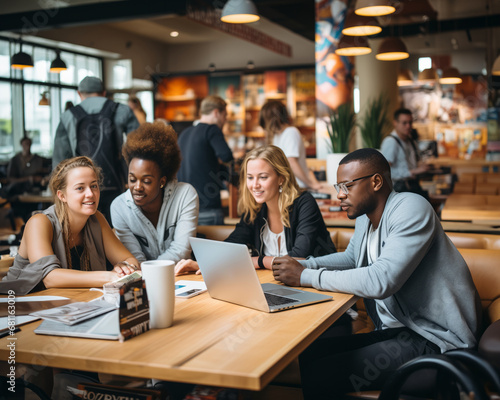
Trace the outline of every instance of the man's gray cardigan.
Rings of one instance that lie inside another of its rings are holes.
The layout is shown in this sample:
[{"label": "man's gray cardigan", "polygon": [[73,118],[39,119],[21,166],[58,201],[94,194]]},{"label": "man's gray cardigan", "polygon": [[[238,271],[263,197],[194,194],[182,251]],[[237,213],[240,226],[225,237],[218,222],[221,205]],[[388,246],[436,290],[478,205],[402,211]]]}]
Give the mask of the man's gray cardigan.
[{"label": "man's gray cardigan", "polygon": [[[468,267],[459,252],[443,231],[440,221],[429,203],[417,194],[392,192],[387,201],[377,230],[379,237],[378,259],[368,267],[366,248],[367,235],[370,228],[370,222],[366,214],[357,218],[354,233],[345,252],[300,261],[307,269],[302,272],[300,285],[333,291],[351,293],[366,299],[381,299],[393,316],[406,326],[438,346],[442,352],[457,348],[470,348],[476,346],[476,338],[480,332],[481,304]],[[367,301],[367,309],[376,326],[381,326],[374,307]]]}]

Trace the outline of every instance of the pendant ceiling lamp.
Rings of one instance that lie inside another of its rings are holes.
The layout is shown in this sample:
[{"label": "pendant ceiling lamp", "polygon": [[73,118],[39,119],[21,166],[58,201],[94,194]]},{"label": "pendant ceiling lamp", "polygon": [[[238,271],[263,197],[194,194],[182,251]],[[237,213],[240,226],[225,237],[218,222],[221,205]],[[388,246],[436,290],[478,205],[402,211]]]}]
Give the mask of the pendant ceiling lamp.
[{"label": "pendant ceiling lamp", "polygon": [[388,0],[357,0],[355,11],[356,14],[363,16],[381,16],[391,14],[397,10],[391,4]]},{"label": "pendant ceiling lamp", "polygon": [[498,56],[495,61],[493,65],[491,73],[496,76],[500,76],[500,56]]},{"label": "pendant ceiling lamp", "polygon": [[414,84],[414,77],[412,72],[408,69],[403,69],[398,73],[397,84],[399,86],[409,86]]},{"label": "pendant ceiling lamp", "polygon": [[258,21],[261,18],[258,14],[257,9],[254,3],[250,0],[229,0],[225,5],[222,10],[221,21],[228,23],[249,23]]},{"label": "pendant ceiling lamp", "polygon": [[20,51],[12,56],[11,59],[11,67],[15,69],[17,69],[32,68],[34,65],[32,57],[28,54],[22,51],[22,42],[20,42]]},{"label": "pendant ceiling lamp", "polygon": [[336,55],[347,56],[358,56],[368,54],[372,51],[365,36],[355,36],[357,37],[343,35],[341,38],[335,51]]},{"label": "pendant ceiling lamp", "polygon": [[346,17],[342,31],[343,35],[356,36],[368,36],[380,33],[382,29],[377,21],[374,17],[369,17],[361,16],[352,12],[346,16]]},{"label": "pendant ceiling lamp", "polygon": [[418,77],[418,81],[421,83],[432,83],[438,80],[438,76],[436,70],[433,68],[427,68],[429,69],[425,69],[419,73]]},{"label": "pendant ceiling lamp", "polygon": [[414,84],[413,73],[408,69],[402,69],[398,74],[398,86],[409,86]]},{"label": "pendant ceiling lamp", "polygon": [[40,101],[39,102],[39,106],[49,106],[50,104],[50,102],[47,96],[48,96],[48,92],[46,91],[44,91],[41,95],[42,97]]},{"label": "pendant ceiling lamp", "polygon": [[389,61],[400,60],[408,58],[409,56],[406,46],[402,40],[396,37],[387,37],[381,44],[377,54],[376,59],[384,61]]},{"label": "pendant ceiling lamp", "polygon": [[67,66],[65,62],[61,59],[59,50],[57,50],[56,53],[56,57],[52,62],[50,66],[50,70],[49,71],[53,73],[59,73],[62,71],[67,70]]},{"label": "pendant ceiling lamp", "polygon": [[457,68],[452,67],[448,67],[450,68],[445,69],[442,76],[439,80],[440,84],[458,84],[462,83],[462,79],[459,72]]}]

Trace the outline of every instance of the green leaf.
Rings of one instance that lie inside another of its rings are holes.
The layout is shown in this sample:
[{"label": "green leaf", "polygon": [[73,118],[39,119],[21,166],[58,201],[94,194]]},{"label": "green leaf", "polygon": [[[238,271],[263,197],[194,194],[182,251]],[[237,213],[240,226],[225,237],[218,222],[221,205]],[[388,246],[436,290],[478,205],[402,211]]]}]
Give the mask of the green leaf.
[{"label": "green leaf", "polygon": [[387,98],[384,94],[380,94],[377,98],[368,101],[362,122],[359,126],[362,138],[365,146],[380,149],[381,143],[384,135],[383,135],[388,125],[387,112],[388,112],[389,102]]},{"label": "green leaf", "polygon": [[329,139],[328,144],[332,153],[347,153],[349,150],[349,143],[353,129],[356,124],[355,119],[355,114],[352,110],[351,103],[344,103],[339,106],[336,111],[331,110],[329,116],[329,121],[325,121],[327,128]]}]

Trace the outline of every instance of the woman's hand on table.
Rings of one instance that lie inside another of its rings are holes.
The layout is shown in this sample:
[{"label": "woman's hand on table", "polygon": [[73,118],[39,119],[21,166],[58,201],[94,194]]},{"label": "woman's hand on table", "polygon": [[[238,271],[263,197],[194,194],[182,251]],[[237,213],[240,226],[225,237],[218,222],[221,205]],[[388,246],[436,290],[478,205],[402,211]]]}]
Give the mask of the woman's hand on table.
[{"label": "woman's hand on table", "polygon": [[190,259],[182,259],[176,264],[175,269],[175,276],[187,274],[193,272],[197,274],[201,274],[199,267],[197,262]]},{"label": "woman's hand on table", "polygon": [[118,278],[120,278],[124,276],[129,275],[136,271],[140,269],[140,268],[135,265],[130,263],[125,260],[118,263],[114,266],[113,272],[117,274]]}]

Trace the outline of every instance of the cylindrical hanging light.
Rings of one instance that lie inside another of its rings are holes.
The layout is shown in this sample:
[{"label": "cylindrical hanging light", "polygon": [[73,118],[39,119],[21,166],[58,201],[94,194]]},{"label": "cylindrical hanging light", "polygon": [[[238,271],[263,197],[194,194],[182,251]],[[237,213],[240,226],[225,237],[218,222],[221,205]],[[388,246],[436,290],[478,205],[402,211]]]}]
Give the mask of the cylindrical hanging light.
[{"label": "cylindrical hanging light", "polygon": [[425,69],[419,73],[418,77],[418,81],[421,83],[432,83],[439,79],[436,70],[433,68],[427,68],[429,69]]},{"label": "cylindrical hanging light", "polygon": [[50,70],[48,71],[55,73],[59,73],[62,71],[67,70],[67,66],[65,62],[61,59],[59,50],[57,50],[56,53],[56,57],[52,62],[50,66]]},{"label": "cylindrical hanging light", "polygon": [[250,0],[229,0],[225,5],[222,10],[221,21],[228,23],[249,23],[257,21],[260,19],[255,4]]},{"label": "cylindrical hanging light", "polygon": [[374,17],[367,17],[361,16],[352,12],[346,16],[346,17],[342,31],[343,35],[356,36],[368,36],[380,33],[382,29],[377,21]]},{"label": "cylindrical hanging light", "polygon": [[406,47],[406,46],[402,40],[396,37],[387,37],[381,44],[375,59],[386,61],[401,60],[410,57]]},{"label": "cylindrical hanging light", "polygon": [[347,56],[356,56],[365,55],[371,53],[371,49],[366,38],[362,36],[355,36],[357,37],[343,35],[340,40],[335,51],[336,55]]},{"label": "cylindrical hanging light", "polygon": [[32,68],[34,65],[32,57],[28,54],[22,51],[22,42],[20,42],[20,51],[12,56],[11,59],[11,67],[15,69],[19,69]]},{"label": "cylindrical hanging light", "polygon": [[495,60],[493,64],[493,65],[492,69],[491,74],[496,76],[500,76],[500,56],[498,56]]},{"label": "cylindrical hanging light", "polygon": [[388,0],[357,0],[355,11],[356,14],[363,16],[381,16],[391,14],[397,10],[392,6]]},{"label": "cylindrical hanging light", "polygon": [[462,79],[459,72],[457,68],[452,67],[448,67],[450,68],[445,69],[442,76],[439,80],[440,84],[458,84],[462,83]]},{"label": "cylindrical hanging light", "polygon": [[408,69],[403,69],[398,73],[397,84],[399,86],[408,86],[413,84],[414,83],[414,79],[412,71]]}]

